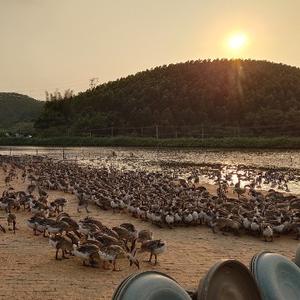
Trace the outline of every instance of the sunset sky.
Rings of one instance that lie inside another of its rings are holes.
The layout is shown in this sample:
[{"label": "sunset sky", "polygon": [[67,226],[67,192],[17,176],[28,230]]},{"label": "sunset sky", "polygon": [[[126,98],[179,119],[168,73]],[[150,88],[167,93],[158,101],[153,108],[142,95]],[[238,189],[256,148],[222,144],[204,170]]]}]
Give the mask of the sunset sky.
[{"label": "sunset sky", "polygon": [[183,0],[32,0],[0,0],[0,91],[13,91],[26,94],[44,100],[44,90],[53,91],[57,88],[63,91],[70,88],[78,92],[88,88],[90,78],[98,77],[100,83],[116,79],[149,68],[165,64],[208,58],[230,58],[235,57],[270,60],[300,67],[300,0]]}]

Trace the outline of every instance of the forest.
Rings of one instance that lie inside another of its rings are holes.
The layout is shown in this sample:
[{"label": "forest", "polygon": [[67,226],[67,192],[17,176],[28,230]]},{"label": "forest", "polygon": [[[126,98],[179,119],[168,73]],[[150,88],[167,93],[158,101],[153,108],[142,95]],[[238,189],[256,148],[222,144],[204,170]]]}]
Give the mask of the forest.
[{"label": "forest", "polygon": [[266,61],[216,59],[218,60],[200,60],[160,66],[120,79],[99,85],[77,95],[72,94],[67,97],[52,97],[46,101],[42,112],[35,124],[36,131],[50,135],[61,135],[67,132],[74,135],[86,132],[96,128],[113,127],[125,127],[170,126],[181,127],[185,126],[226,127],[253,128],[256,133],[267,130],[268,133],[284,132],[288,135],[300,136],[300,68]]}]

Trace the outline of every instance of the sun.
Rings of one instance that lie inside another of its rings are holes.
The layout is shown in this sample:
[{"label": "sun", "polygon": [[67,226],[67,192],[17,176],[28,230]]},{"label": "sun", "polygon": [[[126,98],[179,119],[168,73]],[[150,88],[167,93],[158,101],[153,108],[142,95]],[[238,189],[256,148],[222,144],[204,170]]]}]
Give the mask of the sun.
[{"label": "sun", "polygon": [[229,48],[234,49],[232,50],[237,50],[241,49],[246,46],[247,40],[247,36],[243,33],[239,33],[231,36],[228,40],[228,44]]}]

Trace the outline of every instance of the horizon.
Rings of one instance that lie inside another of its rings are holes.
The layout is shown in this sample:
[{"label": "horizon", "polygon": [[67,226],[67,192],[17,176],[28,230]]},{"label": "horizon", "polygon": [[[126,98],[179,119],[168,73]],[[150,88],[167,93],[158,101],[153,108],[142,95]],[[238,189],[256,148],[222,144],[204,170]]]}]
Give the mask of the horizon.
[{"label": "horizon", "polygon": [[[292,0],[273,4],[261,3],[257,0],[251,3],[235,1],[220,10],[225,1],[215,0],[208,4],[190,0],[182,6],[179,0],[167,0],[162,3],[141,3],[135,0],[124,3],[109,3],[92,0],[86,1],[80,0],[44,1],[30,0],[25,2],[18,0],[6,1],[0,0],[0,36],[3,41],[1,58],[0,91],[24,94],[39,100],[45,100],[45,91],[54,92],[56,88],[62,92],[67,89],[73,89],[75,93],[82,92],[89,88],[89,79],[98,78],[97,84],[102,84],[163,65],[182,63],[193,60],[218,59],[241,59],[262,60],[300,68],[300,35],[299,31],[300,23],[297,13],[300,9],[300,2]],[[244,34],[248,42],[237,49],[228,49],[228,39],[233,38],[238,34]]]}]

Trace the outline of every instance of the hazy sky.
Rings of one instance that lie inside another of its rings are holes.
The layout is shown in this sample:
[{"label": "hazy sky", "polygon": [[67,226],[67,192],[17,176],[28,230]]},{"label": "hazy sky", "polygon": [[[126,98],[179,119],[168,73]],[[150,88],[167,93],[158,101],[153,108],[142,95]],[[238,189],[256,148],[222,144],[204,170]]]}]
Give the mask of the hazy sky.
[{"label": "hazy sky", "polygon": [[[78,91],[87,89],[90,77],[98,77],[100,83],[119,78],[154,66],[197,59],[230,57],[237,56],[244,58],[264,59],[288,64],[300,67],[300,0],[106,0],[0,0],[0,91],[14,91],[27,94],[43,100],[45,90],[53,91],[57,88],[62,91],[68,88]],[[248,38],[248,44],[237,53],[233,53],[226,44],[228,37],[234,32],[243,32]]]}]

